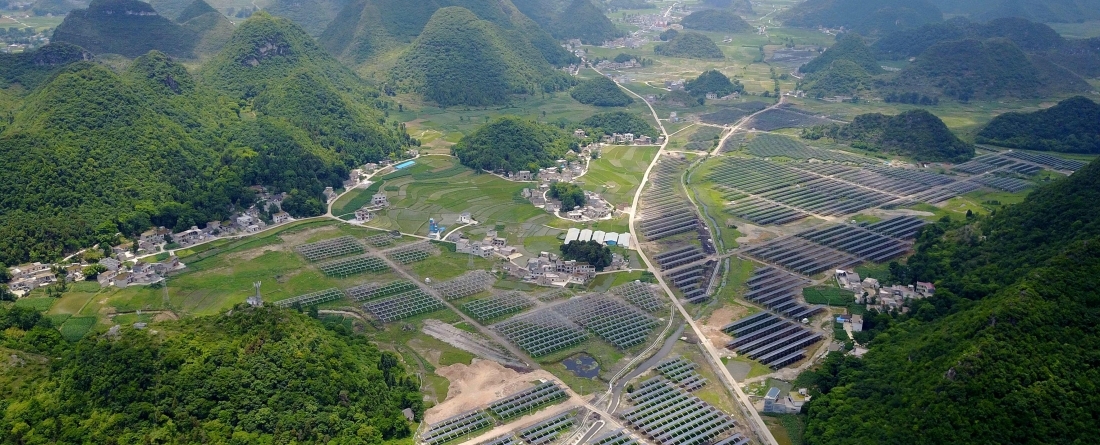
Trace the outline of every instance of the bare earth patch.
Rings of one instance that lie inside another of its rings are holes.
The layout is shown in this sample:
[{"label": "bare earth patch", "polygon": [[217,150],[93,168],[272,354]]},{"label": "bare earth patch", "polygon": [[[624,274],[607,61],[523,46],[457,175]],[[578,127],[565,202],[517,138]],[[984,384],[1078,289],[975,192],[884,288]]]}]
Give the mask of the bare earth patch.
[{"label": "bare earth patch", "polygon": [[742,318],[748,314],[748,308],[738,305],[728,305],[719,308],[713,312],[707,320],[701,327],[704,335],[718,351],[723,351],[726,344],[733,338],[722,331],[722,328],[734,320]]},{"label": "bare earth patch", "polygon": [[283,240],[284,247],[280,250],[291,248],[302,244],[306,244],[310,238],[317,234],[332,232],[335,234],[340,231],[335,227],[330,225],[291,233],[284,233],[279,235],[279,238]]},{"label": "bare earth patch", "polygon": [[494,361],[475,359],[470,366],[459,363],[435,369],[437,374],[449,380],[450,384],[446,400],[426,411],[424,415],[424,421],[430,424],[472,409],[482,408],[494,401],[529,387],[534,386],[533,382],[542,379],[551,379],[552,375],[542,370],[524,374],[505,367]]}]

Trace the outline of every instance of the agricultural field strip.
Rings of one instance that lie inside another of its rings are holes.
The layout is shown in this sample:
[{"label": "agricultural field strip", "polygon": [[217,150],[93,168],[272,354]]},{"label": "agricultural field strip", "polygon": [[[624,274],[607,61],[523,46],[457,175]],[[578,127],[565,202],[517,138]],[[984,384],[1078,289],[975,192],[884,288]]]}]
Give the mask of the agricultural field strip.
[{"label": "agricultural field strip", "polygon": [[709,443],[731,432],[736,425],[732,418],[717,408],[679,388],[662,377],[654,377],[640,383],[628,397],[633,406],[619,412],[626,424],[655,443],[666,444],[689,444],[696,445]]}]

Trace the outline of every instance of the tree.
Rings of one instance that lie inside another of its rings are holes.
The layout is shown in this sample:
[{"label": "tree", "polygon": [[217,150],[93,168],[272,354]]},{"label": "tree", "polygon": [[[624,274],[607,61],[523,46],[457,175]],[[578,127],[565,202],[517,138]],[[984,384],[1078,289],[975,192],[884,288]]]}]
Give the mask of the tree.
[{"label": "tree", "polygon": [[8,283],[13,278],[7,266],[0,262],[0,284],[4,283]]},{"label": "tree", "polygon": [[612,263],[612,254],[609,248],[595,241],[579,242],[581,241],[575,241],[568,244],[561,245],[559,249],[565,259],[587,263],[595,267],[597,271],[601,271]]},{"label": "tree", "polygon": [[101,264],[92,264],[82,269],[82,273],[86,280],[87,279],[92,280],[96,279],[98,275],[108,270],[107,267]]},{"label": "tree", "polygon": [[562,211],[570,211],[585,205],[587,199],[582,188],[572,183],[558,182],[552,184],[549,190],[549,197],[562,201]]}]

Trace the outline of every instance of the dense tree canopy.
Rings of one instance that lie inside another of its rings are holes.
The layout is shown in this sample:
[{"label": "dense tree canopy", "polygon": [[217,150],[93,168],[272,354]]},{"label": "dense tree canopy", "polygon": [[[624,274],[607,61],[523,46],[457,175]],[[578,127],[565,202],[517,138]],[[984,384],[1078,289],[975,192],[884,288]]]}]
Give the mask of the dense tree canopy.
[{"label": "dense tree canopy", "polygon": [[886,33],[896,30],[914,27],[942,20],[942,12],[926,0],[806,0],[779,14],[778,18],[787,26],[814,28],[821,26],[832,28],[846,28],[866,35],[871,34]]},{"label": "dense tree canopy", "polygon": [[659,136],[659,131],[652,126],[647,120],[635,114],[624,111],[613,111],[615,112],[600,113],[587,118],[580,123],[582,127],[589,129],[591,133],[611,134],[616,133],[624,134],[629,133],[636,135],[646,135],[654,138]]},{"label": "dense tree canopy", "polygon": [[744,92],[744,87],[739,81],[730,79],[719,71],[713,69],[704,72],[694,79],[689,80],[685,83],[684,88],[688,93],[696,97],[705,97],[708,93],[713,93],[720,97],[724,97],[734,93],[740,93]]},{"label": "dense tree canopy", "polygon": [[754,28],[743,19],[732,11],[725,9],[704,9],[690,13],[681,20],[681,25],[686,29],[704,31],[730,33],[740,33],[752,31]]},{"label": "dense tree canopy", "polygon": [[924,110],[919,109],[905,112],[895,116],[888,116],[876,113],[859,115],[848,125],[830,125],[814,127],[803,131],[803,137],[811,139],[829,137],[837,140],[850,142],[853,147],[912,157],[920,161],[937,161],[962,162],[974,157],[974,147],[958,139],[938,117]]},{"label": "dense tree canopy", "polygon": [[656,54],[672,57],[678,57],[702,59],[721,59],[725,57],[720,48],[708,36],[695,32],[680,32],[670,36],[666,43],[656,45],[654,49]]},{"label": "dense tree canopy", "polygon": [[587,199],[584,193],[584,190],[575,184],[563,182],[556,182],[549,187],[548,194],[551,198],[560,200],[562,204],[561,209],[564,211],[571,211],[586,205]]},{"label": "dense tree canopy", "polygon": [[808,405],[807,444],[906,443],[1087,443],[1100,432],[1095,421],[1099,398],[1088,383],[1100,378],[1100,359],[1095,353],[1100,343],[1095,327],[1100,321],[1100,300],[1092,289],[1100,284],[1100,216],[1093,202],[1100,197],[1100,164],[1093,163],[1073,176],[1035,191],[1022,203],[965,223],[940,222],[923,230],[909,264],[912,279],[935,281],[937,296],[917,303],[909,315],[893,317],[895,322],[872,339],[869,352],[861,359],[834,354],[816,371],[803,377],[803,381],[817,386],[821,393]]},{"label": "dense tree canopy", "polygon": [[[341,329],[334,332],[298,313],[279,309],[238,307],[230,314],[172,322],[156,331],[124,329],[116,336],[91,336],[50,356],[59,356],[47,374],[29,380],[0,403],[4,413],[0,421],[0,435],[5,443],[127,443],[157,441],[172,443],[374,443],[410,436],[411,430],[400,410],[410,407],[419,418],[424,409],[417,379],[406,372],[395,354],[380,351],[364,338]],[[46,319],[13,308],[0,318],[0,326],[33,333]]]},{"label": "dense tree canopy", "polygon": [[194,48],[200,37],[197,33],[161,16],[147,3],[137,0],[95,0],[85,9],[71,11],[53,33],[52,41],[69,43],[80,46],[97,54],[112,53],[132,57],[137,57],[155,49],[176,57],[192,57]]},{"label": "dense tree canopy", "polygon": [[625,106],[633,103],[633,99],[620,89],[618,85],[612,80],[603,76],[599,76],[594,78],[579,82],[570,92],[571,96],[580,103],[604,107],[616,107]]},{"label": "dense tree canopy", "polygon": [[579,262],[587,263],[595,267],[597,271],[601,271],[612,263],[612,254],[609,248],[596,241],[574,241],[567,244],[562,244],[559,249],[565,259],[570,260],[575,260]]},{"label": "dense tree canopy", "polygon": [[1085,97],[1077,96],[1063,101],[1050,108],[1030,113],[1010,112],[996,117],[976,135],[976,142],[1022,149],[1074,153],[1100,153],[1100,105]]},{"label": "dense tree canopy", "polygon": [[843,35],[834,46],[829,48],[819,56],[802,66],[799,70],[804,73],[813,73],[827,69],[837,61],[846,60],[854,63],[870,74],[877,74],[885,72],[881,67],[872,51],[859,35]]},{"label": "dense tree canopy", "polygon": [[452,152],[464,166],[479,170],[510,173],[522,170],[533,171],[554,165],[556,160],[561,159],[571,150],[577,150],[577,141],[558,127],[542,124],[516,117],[503,117],[495,121],[482,126],[472,133],[464,137],[452,148]]}]

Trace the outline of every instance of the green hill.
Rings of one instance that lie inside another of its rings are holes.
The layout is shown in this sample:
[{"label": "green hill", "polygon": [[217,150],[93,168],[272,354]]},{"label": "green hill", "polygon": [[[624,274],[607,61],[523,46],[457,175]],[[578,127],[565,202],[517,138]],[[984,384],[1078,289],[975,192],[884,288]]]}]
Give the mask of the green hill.
[{"label": "green hill", "polygon": [[84,0],[37,0],[33,2],[31,9],[36,15],[43,15],[52,14],[56,16],[61,16],[66,14],[75,9],[80,9],[87,8],[89,2]]},{"label": "green hill", "polygon": [[681,32],[677,33],[666,42],[655,46],[655,53],[663,56],[689,58],[702,59],[723,59],[725,56],[715,43],[708,37],[702,34],[695,32]]},{"label": "green hill", "polygon": [[1094,0],[972,0],[963,2],[946,0],[929,0],[946,13],[969,16],[971,19],[984,21],[1007,17],[1017,17],[1035,21],[1052,23],[1056,22],[1065,23],[1073,23],[1100,19],[1100,1]]},{"label": "green hill", "polygon": [[276,16],[286,18],[303,28],[308,34],[315,37],[320,36],[323,32],[353,0],[273,0],[262,10]]},{"label": "green hill", "polygon": [[534,171],[555,165],[556,160],[561,159],[569,152],[577,149],[577,142],[571,135],[554,126],[542,124],[516,117],[503,117],[480,127],[472,133],[463,137],[452,149],[452,154],[456,156],[462,164],[473,169],[494,172],[510,173],[522,170]]},{"label": "green hill", "polygon": [[1023,98],[1038,97],[1045,94],[1069,93],[1088,91],[1089,85],[1079,77],[1044,58],[1030,57],[1009,40],[995,39],[983,41],[969,39],[938,43],[930,47],[917,58],[915,63],[904,69],[893,83],[894,88],[909,91],[938,91],[948,96],[963,100],[1002,97],[1018,97]]},{"label": "green hill", "polygon": [[804,374],[799,381],[817,388],[807,408],[806,443],[826,445],[861,443],[1090,443],[1100,430],[1093,416],[1100,397],[1089,385],[1079,385],[1100,378],[1095,351],[1100,342],[1095,326],[1100,325],[1100,300],[1094,290],[1100,283],[1100,192],[1100,164],[1094,162],[1076,174],[1034,191],[1022,202],[965,224],[943,222],[924,228],[905,273],[914,279],[936,283],[936,296],[920,302],[906,316],[865,315],[864,330],[871,330],[870,351],[860,359],[833,352],[816,372]]},{"label": "green hill", "polygon": [[481,19],[493,23],[503,31],[510,42],[529,47],[534,47],[544,60],[554,66],[564,66],[574,61],[572,54],[562,48],[548,32],[522,13],[508,0],[431,0],[417,1],[395,0],[357,0],[349,3],[319,36],[318,40],[328,51],[346,62],[357,65],[376,59],[392,51],[402,49],[421,35],[432,16],[442,8],[457,6],[465,8]]},{"label": "green hill", "polygon": [[977,142],[1021,149],[1073,153],[1100,153],[1100,105],[1081,95],[1063,101],[1050,108],[1030,113],[1010,112],[996,117],[975,136]]},{"label": "green hill", "polygon": [[734,12],[742,14],[753,14],[754,12],[751,0],[703,0],[701,3],[702,6],[710,8],[730,9]]},{"label": "green hill", "polygon": [[35,52],[1,57],[0,70],[8,84],[16,82],[34,91],[22,97],[15,88],[15,100],[0,128],[0,201],[0,264],[50,260],[98,242],[116,242],[114,234],[132,235],[154,225],[181,230],[230,217],[231,209],[250,205],[255,197],[246,187],[258,184],[292,195],[282,207],[293,215],[310,216],[324,213],[322,192],[325,187],[340,187],[350,168],[404,152],[413,141],[398,123],[386,122],[380,109],[389,103],[318,47],[299,27],[261,12],[241,25],[224,51],[200,69],[198,78],[163,53],[153,52],[137,58],[121,75],[84,60],[86,53],[65,44],[51,44]]},{"label": "green hill", "polygon": [[929,23],[942,21],[942,12],[926,0],[806,0],[779,14],[778,18],[787,26],[814,28],[821,26],[829,28],[845,28],[865,35],[889,33],[896,30],[920,26]]},{"label": "green hill", "polygon": [[815,58],[801,67],[799,71],[803,73],[813,73],[831,67],[836,60],[847,60],[858,65],[869,74],[879,74],[884,72],[871,49],[865,44],[862,38],[856,35],[845,35],[839,39],[837,43]]},{"label": "green hill", "polygon": [[579,39],[582,43],[595,45],[624,36],[625,32],[620,30],[605,16],[603,11],[594,5],[591,0],[573,0],[566,8],[559,13],[545,26],[555,38],[563,40],[572,39]]},{"label": "green hill", "polygon": [[607,77],[600,76],[595,78],[579,82],[576,86],[571,89],[570,94],[574,99],[581,103],[603,107],[616,107],[625,106],[633,103],[633,99],[620,89],[616,83]]},{"label": "green hill", "polygon": [[741,33],[753,31],[755,28],[739,16],[731,11],[722,9],[705,9],[693,12],[682,19],[680,24],[686,29],[704,31],[727,33]]},{"label": "green hill", "polygon": [[443,106],[463,105],[480,106],[507,103],[515,94],[535,94],[568,88],[574,82],[571,77],[555,69],[539,56],[539,51],[526,41],[509,39],[509,34],[490,21],[480,19],[469,10],[457,6],[438,10],[410,48],[404,52],[390,76],[391,81],[402,89],[416,92]]},{"label": "green hill", "polygon": [[857,96],[873,89],[873,77],[860,65],[850,60],[841,59],[835,61],[827,68],[806,76],[803,81],[802,87],[810,96],[819,98],[835,96]]},{"label": "green hill", "polygon": [[216,10],[203,0],[196,0],[174,16],[174,20],[179,23],[183,23],[200,16],[211,13],[218,13],[218,11]]},{"label": "green hill", "polygon": [[637,136],[641,135],[645,135],[655,139],[660,136],[660,132],[645,119],[635,114],[624,111],[615,111],[613,112],[601,113],[588,117],[579,124],[590,131],[588,133],[610,135],[616,133],[624,134],[631,133]]},{"label": "green hill", "polygon": [[970,39],[979,39],[1002,38],[1010,40],[1025,52],[1043,52],[1065,47],[1069,43],[1049,26],[1017,18],[1004,18],[985,23],[977,23],[961,18],[957,18],[948,21],[895,32],[881,38],[874,43],[875,52],[884,58],[899,59],[918,56],[934,44],[943,42]]},{"label": "green hill", "polygon": [[684,84],[685,91],[697,98],[704,98],[707,94],[712,93],[720,97],[724,97],[734,93],[740,93],[744,92],[744,86],[738,81],[730,79],[718,70],[709,70],[704,72],[694,79],[689,80]]},{"label": "green hill", "polygon": [[159,15],[149,4],[136,0],[93,0],[87,9],[71,11],[53,33],[53,41],[69,43],[80,46],[96,54],[119,54],[133,59],[154,49],[176,57],[188,58],[196,56],[193,51],[200,36],[195,32]]},{"label": "green hill", "polygon": [[[48,367],[21,366],[22,378],[5,390],[4,441],[11,443],[137,443],[156,440],[168,443],[381,443],[385,440],[411,440],[412,430],[400,410],[410,408],[419,419],[424,409],[417,380],[394,353],[381,351],[365,337],[337,327],[331,330],[295,311],[239,306],[228,314],[155,324],[157,334],[126,327],[116,336],[92,335],[77,343],[53,346]],[[28,342],[46,343],[39,331],[35,330]]]},{"label": "green hill", "polygon": [[911,157],[919,161],[940,162],[963,162],[973,157],[975,153],[973,146],[958,139],[937,116],[921,109],[904,112],[895,116],[888,116],[876,113],[859,115],[849,124],[817,127],[804,131],[803,135],[812,138],[823,136],[850,143],[854,147],[866,150]]}]

